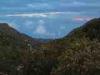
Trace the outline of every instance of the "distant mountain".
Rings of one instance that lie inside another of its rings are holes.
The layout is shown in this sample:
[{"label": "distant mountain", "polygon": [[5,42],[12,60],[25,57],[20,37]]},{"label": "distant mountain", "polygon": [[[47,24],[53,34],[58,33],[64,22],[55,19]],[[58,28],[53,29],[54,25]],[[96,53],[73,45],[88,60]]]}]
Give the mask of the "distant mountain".
[{"label": "distant mountain", "polygon": [[69,34],[62,38],[58,39],[42,39],[32,38],[24,34],[19,32],[5,23],[0,23],[0,75],[40,75],[100,75],[100,18],[96,18],[96,19],[91,20],[86,23],[82,26],[73,30]]}]

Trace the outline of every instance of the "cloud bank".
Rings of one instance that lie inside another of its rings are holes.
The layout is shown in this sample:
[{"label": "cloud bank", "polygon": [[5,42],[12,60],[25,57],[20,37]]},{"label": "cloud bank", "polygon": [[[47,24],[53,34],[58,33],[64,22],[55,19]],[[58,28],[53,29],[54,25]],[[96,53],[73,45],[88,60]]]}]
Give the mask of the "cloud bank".
[{"label": "cloud bank", "polygon": [[0,16],[9,17],[47,17],[51,15],[61,15],[74,14],[75,15],[76,14],[80,14],[80,12],[73,12],[67,11],[69,12],[53,12],[41,13],[27,13],[15,14],[8,14],[2,15]]}]

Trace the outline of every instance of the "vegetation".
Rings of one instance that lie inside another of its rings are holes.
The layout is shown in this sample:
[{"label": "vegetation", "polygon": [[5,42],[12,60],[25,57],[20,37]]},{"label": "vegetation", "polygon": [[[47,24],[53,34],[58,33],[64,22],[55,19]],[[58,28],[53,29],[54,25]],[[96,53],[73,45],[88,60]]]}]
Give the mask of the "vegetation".
[{"label": "vegetation", "polygon": [[81,27],[78,28],[74,30],[66,36],[64,38],[52,40],[44,43],[31,38],[26,35],[20,33],[15,30],[7,25],[8,24],[0,24],[0,75],[100,75],[100,19],[93,19]]}]

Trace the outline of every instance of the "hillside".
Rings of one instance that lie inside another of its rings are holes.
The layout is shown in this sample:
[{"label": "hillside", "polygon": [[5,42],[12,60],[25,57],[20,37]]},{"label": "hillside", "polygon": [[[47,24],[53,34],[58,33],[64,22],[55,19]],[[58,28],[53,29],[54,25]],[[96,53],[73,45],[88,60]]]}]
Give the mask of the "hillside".
[{"label": "hillside", "polygon": [[42,39],[37,40],[39,39],[32,38],[26,35],[19,32],[13,28],[11,28],[8,24],[4,23],[0,23],[0,75],[40,75],[100,75],[100,19],[98,18],[99,19],[94,19],[90,21],[89,21],[82,26],[78,28],[75,29],[66,36],[60,39],[51,40],[46,42],[41,41]]},{"label": "hillside", "polygon": [[38,41],[38,39],[32,38],[28,36],[25,34],[19,32],[13,28],[11,27],[6,23],[0,23],[0,32],[6,33],[5,34],[10,36],[15,39],[20,40],[20,41],[30,43],[32,45],[36,45],[42,42]]},{"label": "hillside", "polygon": [[100,18],[96,19],[94,19],[90,21],[89,21],[82,26],[78,28],[75,29],[66,36],[65,37],[61,39],[56,42],[58,46],[59,43],[62,46],[63,45],[65,49],[63,50],[65,50],[58,58],[59,63],[58,64],[56,68],[52,70],[51,75],[99,75],[100,73]]}]

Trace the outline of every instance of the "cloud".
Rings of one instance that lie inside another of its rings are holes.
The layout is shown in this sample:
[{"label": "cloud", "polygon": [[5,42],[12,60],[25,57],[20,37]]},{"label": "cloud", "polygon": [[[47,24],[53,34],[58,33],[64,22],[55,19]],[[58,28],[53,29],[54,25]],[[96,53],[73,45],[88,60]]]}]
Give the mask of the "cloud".
[{"label": "cloud", "polygon": [[68,2],[66,5],[66,2],[61,4],[63,6],[71,6],[69,7],[76,6],[83,6],[88,4],[84,2],[74,1],[70,1],[72,2]]},{"label": "cloud", "polygon": [[[96,2],[89,1],[91,2],[83,1],[79,0],[81,1],[74,1],[76,0],[68,2],[67,1],[62,3],[61,4],[61,5],[68,6],[100,6],[100,4],[99,3],[95,1]],[[67,4],[66,5],[66,3],[67,3]]]},{"label": "cloud", "polygon": [[[55,15],[77,15],[77,14],[80,14],[80,12],[71,12],[71,11],[67,11],[67,12],[47,12],[47,13],[20,13],[20,14],[5,14],[5,15],[0,15],[0,16],[3,16],[3,17],[44,17],[45,18],[49,16],[55,16]],[[82,13],[82,12],[81,13]]]},{"label": "cloud", "polygon": [[36,31],[35,32],[39,34],[46,34],[47,31],[46,30],[44,26],[43,25],[39,25],[36,29]]},{"label": "cloud", "polygon": [[84,2],[74,1],[72,3],[73,5],[82,6],[83,4],[83,6],[88,4]]},{"label": "cloud", "polygon": [[27,4],[28,7],[33,7],[31,8],[35,7],[37,7],[32,4]]},{"label": "cloud", "polygon": [[11,14],[3,15],[6,17],[46,17],[48,16],[42,13],[32,13],[30,14]]},{"label": "cloud", "polygon": [[47,36],[54,38],[56,38],[56,34],[54,33],[49,32],[44,25],[46,23],[42,20],[40,20],[39,23],[39,25],[37,26],[35,31],[33,32],[36,34]]},{"label": "cloud", "polygon": [[76,21],[88,21],[92,19],[94,17],[88,17],[82,16],[78,16],[73,19]]},{"label": "cloud", "polygon": [[29,7],[34,8],[45,8],[46,7],[51,8],[51,5],[47,3],[31,3],[27,4],[27,8],[28,7],[31,8]]},{"label": "cloud", "polygon": [[47,35],[47,31],[44,25],[44,21],[42,19],[41,21],[40,19],[39,24],[36,29],[35,32],[36,33],[45,35],[46,33]]}]

